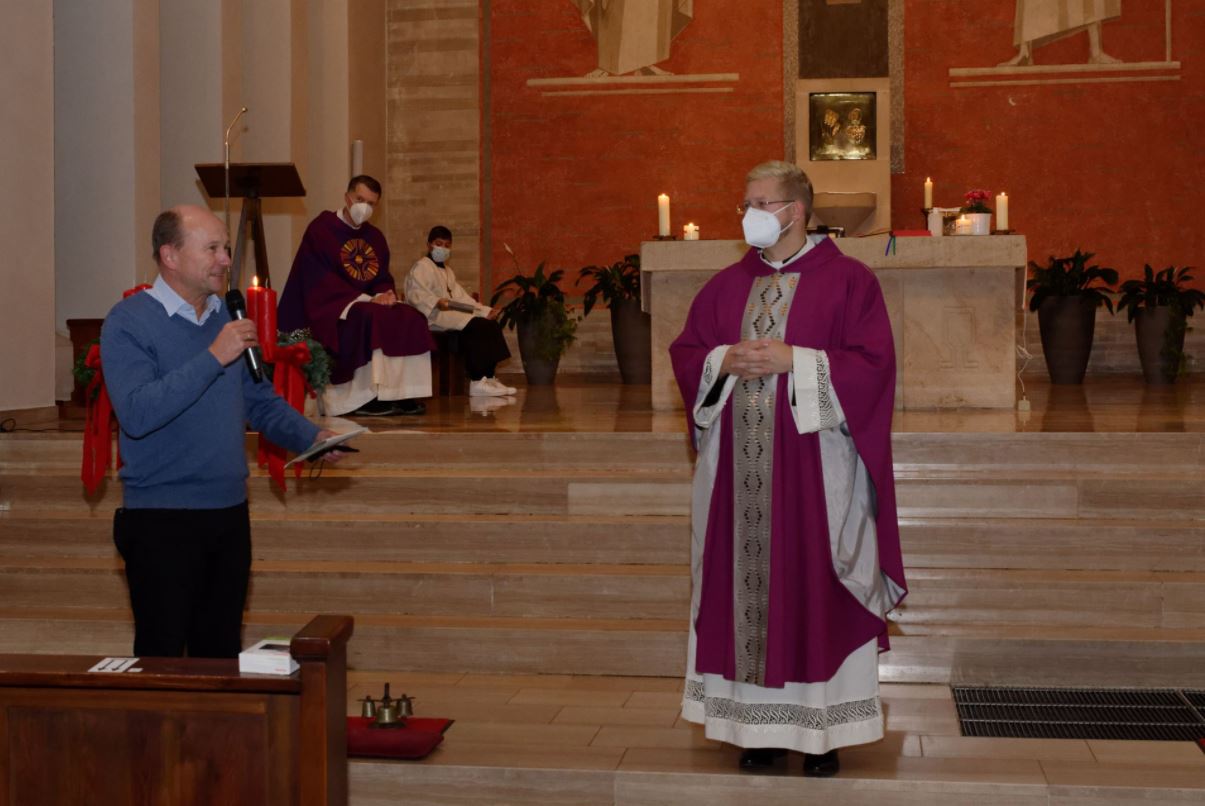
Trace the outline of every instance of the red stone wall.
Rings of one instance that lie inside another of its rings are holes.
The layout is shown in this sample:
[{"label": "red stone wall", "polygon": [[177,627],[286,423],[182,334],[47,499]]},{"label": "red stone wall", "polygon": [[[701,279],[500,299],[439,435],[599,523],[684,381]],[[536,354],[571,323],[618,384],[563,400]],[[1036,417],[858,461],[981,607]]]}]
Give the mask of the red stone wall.
[{"label": "red stone wall", "polygon": [[[1031,259],[1068,254],[1078,247],[1097,253],[1099,262],[1116,267],[1124,277],[1140,272],[1144,261],[1160,266],[1205,264],[1205,138],[1205,63],[1198,53],[1205,40],[1205,4],[1191,0],[1174,0],[1172,58],[1182,63],[1179,80],[1114,83],[1077,83],[978,88],[950,88],[949,67],[991,67],[1013,56],[1013,0],[908,0],[905,12],[906,174],[893,176],[893,221],[897,227],[919,227],[924,177],[934,178],[937,206],[956,206],[965,190],[977,187],[1009,193],[1011,226],[1029,238]],[[1122,18],[1104,23],[1101,36],[1105,52],[1129,62],[1164,59],[1164,0],[1122,0]],[[1034,51],[1037,63],[1084,63],[1088,56],[1087,34],[1081,33]]]},{"label": "red stone wall", "polygon": [[688,220],[700,226],[704,238],[741,237],[735,207],[742,197],[744,174],[760,160],[783,158],[782,5],[776,0],[722,0],[694,4],[695,18],[672,42],[671,58],[660,66],[675,74],[740,73],[731,92],[597,95],[546,97],[526,84],[527,79],[584,76],[596,67],[596,44],[570,0],[496,0],[490,4],[488,55],[490,118],[484,131],[489,143],[486,189],[492,214],[492,253],[483,257],[483,286],[486,290],[515,271],[503,244],[511,245],[525,271],[544,259],[574,278],[581,266],[617,261],[657,233],[657,194],[670,194],[673,232],[679,236]]}]

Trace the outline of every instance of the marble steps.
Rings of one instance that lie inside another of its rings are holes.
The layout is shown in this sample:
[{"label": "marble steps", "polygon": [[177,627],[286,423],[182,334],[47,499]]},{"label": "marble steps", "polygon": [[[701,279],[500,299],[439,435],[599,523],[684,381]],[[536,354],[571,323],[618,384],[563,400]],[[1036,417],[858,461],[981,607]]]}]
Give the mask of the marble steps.
[{"label": "marble steps", "polygon": [[900,519],[903,551],[907,568],[1005,568],[1102,570],[1205,571],[1205,521],[1188,519],[1142,518],[1084,518],[1040,519],[973,517],[905,517]]},{"label": "marble steps", "polygon": [[[680,470],[642,473],[630,470],[568,470],[561,468],[474,470],[429,470],[414,469],[374,472],[358,469],[343,471],[325,470],[320,477],[289,478],[289,492],[281,494],[261,471],[253,473],[247,484],[253,510],[259,517],[279,517],[285,515],[393,515],[405,513],[421,514],[592,515],[675,516],[687,514],[689,503],[689,467]],[[98,512],[112,512],[122,499],[119,482],[105,483],[95,496],[85,498],[77,475],[41,473],[37,475],[0,475],[0,489],[8,496],[14,515],[49,510],[78,510],[84,506]]]},{"label": "marble steps", "polygon": [[[687,649],[683,620],[641,620],[472,618],[418,616],[360,615],[356,620],[356,635],[349,647],[349,667],[361,671],[390,670],[394,673],[546,674],[681,678]],[[1078,628],[1046,629],[1036,634],[994,629],[931,635],[893,635],[891,651],[880,656],[880,675],[884,682],[1083,686],[1126,686],[1137,680],[1148,686],[1205,686],[1205,644],[1198,632],[1167,635],[1166,631],[1133,630],[1110,634]],[[62,652],[107,655],[128,654],[132,640],[132,625],[127,608],[0,608],[0,652]],[[290,614],[249,612],[245,619],[244,642],[288,634],[303,625],[312,613]]]},{"label": "marble steps", "polygon": [[[364,562],[551,563],[686,564],[689,560],[689,522],[686,516],[657,516],[485,515],[389,513],[366,515],[351,513],[332,515],[310,514],[264,517],[257,511],[252,513],[253,557],[258,560],[342,561],[355,558]],[[116,553],[112,543],[112,514],[106,509],[6,516],[0,522],[0,568],[12,557],[112,557]]]},{"label": "marble steps", "polygon": [[[379,431],[357,437],[355,467],[368,472],[386,468],[437,469],[451,466],[512,469],[519,463],[528,467],[596,469],[689,469],[691,458],[686,435],[673,432],[633,433],[552,432],[463,432]],[[950,433],[902,432],[893,434],[893,457],[898,469],[927,468],[933,472],[973,467],[1021,472],[1040,471],[1087,471],[1095,468],[1137,472],[1205,470],[1205,433]],[[0,434],[0,473],[47,472],[79,473],[83,437],[79,433]],[[257,437],[247,436],[247,457],[254,460]]]},{"label": "marble steps", "polygon": [[[350,559],[417,562],[685,564],[690,560],[687,516],[589,516],[417,514],[408,513],[334,514],[309,513],[262,516],[253,511],[253,552],[256,559],[335,561]],[[904,517],[899,521],[907,568],[1021,568],[1065,570],[1205,570],[1205,522],[1181,519],[1069,518],[1064,519]],[[0,564],[13,557],[112,557],[111,512],[103,508],[0,514]]]},{"label": "marble steps", "polygon": [[[429,470],[451,468],[514,469],[518,458],[527,467],[579,469],[689,469],[691,458],[689,442],[684,433],[562,432],[457,432],[381,431],[361,435],[355,439],[355,468],[373,472],[390,468]],[[54,432],[42,434],[0,434],[0,472],[79,472],[82,455],[82,434]],[[248,433],[245,451],[250,462],[255,463],[259,437]]]},{"label": "marble steps", "polygon": [[[423,672],[456,672],[538,674],[589,674],[635,676],[681,676],[686,653],[685,617],[670,619],[635,619],[507,618],[356,614],[355,636],[349,646],[349,667],[362,670],[390,669]],[[110,606],[82,608],[46,607],[0,608],[0,652],[62,652],[67,646],[73,654],[128,654],[133,638],[133,627],[128,607]],[[245,615],[244,644],[267,637],[291,634],[321,610],[314,608],[301,612],[281,613],[250,611]]]},{"label": "marble steps", "polygon": [[[666,470],[527,468],[519,469],[328,469],[318,478],[290,479],[287,494],[272,488],[266,475],[256,471],[248,481],[251,504],[259,515],[443,513],[483,514],[683,516],[689,513],[689,468]],[[1172,466],[1137,470],[1126,467],[1069,473],[1055,469],[1017,470],[990,467],[940,471],[903,467],[896,478],[900,517],[1077,518],[1156,518],[1162,520],[1205,520],[1205,474]],[[121,498],[118,482],[107,483],[95,497],[86,499],[75,473],[0,475],[0,488],[11,502],[11,511],[18,514],[47,510],[77,510],[82,506],[111,511]]]},{"label": "marble steps", "polygon": [[[661,620],[682,625],[689,610],[689,574],[684,564],[414,563],[372,560],[316,561],[257,560],[253,565],[248,610],[261,614],[294,614],[314,612],[349,612],[357,617],[396,616],[465,619],[514,619],[534,625],[573,619],[639,628],[639,623]],[[1205,572],[961,569],[909,569],[910,595],[891,616],[895,632],[909,636],[967,634],[1010,628],[1017,636],[1083,629],[1141,634],[1145,640],[1176,640],[1205,622]],[[3,565],[5,608],[120,609],[127,599],[119,558],[111,557],[8,558]]]},{"label": "marble steps", "polygon": [[522,745],[500,748],[488,742],[457,743],[455,761],[414,765],[353,760],[349,768],[351,806],[386,806],[402,802],[424,806],[480,802],[524,806],[735,806],[752,803],[762,806],[930,806],[936,804],[991,806],[1189,806],[1203,797],[1197,769],[1185,766],[1161,773],[1141,764],[1109,769],[1103,782],[1094,762],[1045,762],[1024,758],[912,758],[848,750],[842,756],[842,773],[836,778],[818,781],[798,775],[796,757],[771,774],[753,775],[736,772],[737,754],[723,750],[656,749],[527,747]]},{"label": "marble steps", "polygon": [[[684,623],[689,611],[689,569],[684,565],[397,563],[364,560],[338,562],[254,561],[247,609],[262,613],[348,612],[356,616],[385,615],[480,618],[627,620],[669,619]],[[32,558],[23,562],[15,558],[5,563],[3,604],[8,607],[119,608],[128,600],[120,558],[71,558],[48,561]]]}]

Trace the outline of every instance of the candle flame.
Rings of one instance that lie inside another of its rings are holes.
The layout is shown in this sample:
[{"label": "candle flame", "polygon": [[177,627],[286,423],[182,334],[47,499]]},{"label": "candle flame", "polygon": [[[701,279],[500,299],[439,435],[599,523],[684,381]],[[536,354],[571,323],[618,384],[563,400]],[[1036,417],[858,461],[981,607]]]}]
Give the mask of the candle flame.
[{"label": "candle flame", "polygon": [[258,287],[259,285],[258,277],[256,274],[253,278],[252,286],[254,287]]}]

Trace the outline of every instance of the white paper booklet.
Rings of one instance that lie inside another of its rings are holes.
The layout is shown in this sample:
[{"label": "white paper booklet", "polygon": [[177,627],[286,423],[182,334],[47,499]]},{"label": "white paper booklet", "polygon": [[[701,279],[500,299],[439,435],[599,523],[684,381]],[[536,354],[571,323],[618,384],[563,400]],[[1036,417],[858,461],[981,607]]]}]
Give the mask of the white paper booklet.
[{"label": "white paper booklet", "polygon": [[289,637],[269,637],[257,643],[239,653],[239,673],[286,675],[291,674],[299,669],[299,664],[292,658],[289,648]]}]

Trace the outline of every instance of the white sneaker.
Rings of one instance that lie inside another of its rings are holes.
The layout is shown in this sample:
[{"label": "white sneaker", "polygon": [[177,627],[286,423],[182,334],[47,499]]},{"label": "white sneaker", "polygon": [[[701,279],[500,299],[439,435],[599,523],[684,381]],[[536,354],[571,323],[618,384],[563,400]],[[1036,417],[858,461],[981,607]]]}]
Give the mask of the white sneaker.
[{"label": "white sneaker", "polygon": [[482,379],[470,381],[468,393],[470,397],[497,397],[504,396],[508,394],[505,389],[491,383],[489,379]]},{"label": "white sneaker", "polygon": [[518,390],[514,387],[508,386],[498,381],[496,377],[484,378],[484,382],[501,391],[502,394],[509,395],[515,395]]}]

